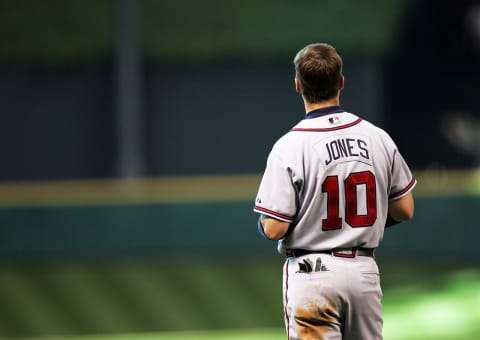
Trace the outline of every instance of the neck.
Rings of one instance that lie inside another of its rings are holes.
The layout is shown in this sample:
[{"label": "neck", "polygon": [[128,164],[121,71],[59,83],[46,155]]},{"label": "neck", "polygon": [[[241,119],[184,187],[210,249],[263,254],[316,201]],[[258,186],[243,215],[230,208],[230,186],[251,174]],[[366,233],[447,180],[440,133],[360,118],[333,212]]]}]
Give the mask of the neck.
[{"label": "neck", "polygon": [[304,100],[305,109],[307,113],[314,110],[320,109],[325,107],[336,106],[340,106],[339,96],[329,100],[316,103],[310,103]]}]

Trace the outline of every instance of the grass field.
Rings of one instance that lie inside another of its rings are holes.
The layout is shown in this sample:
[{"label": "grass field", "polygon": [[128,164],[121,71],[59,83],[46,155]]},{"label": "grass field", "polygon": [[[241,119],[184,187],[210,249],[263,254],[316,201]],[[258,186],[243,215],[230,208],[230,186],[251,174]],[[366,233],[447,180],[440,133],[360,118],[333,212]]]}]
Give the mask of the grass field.
[{"label": "grass field", "polygon": [[[284,339],[280,289],[281,273],[278,260],[268,259],[254,263],[244,259],[226,258],[220,262],[186,259],[179,261],[131,261],[99,264],[77,263],[20,266],[0,265],[0,339],[54,340],[143,340],[230,339],[269,340]],[[384,294],[384,339],[401,340],[432,339],[441,340],[452,339],[467,340],[480,338],[480,271],[475,265],[468,268],[433,265],[382,263]]]},{"label": "grass field", "polygon": [[148,333],[126,334],[100,335],[88,335],[84,336],[60,337],[27,338],[30,340],[247,340],[285,340],[285,334],[283,329],[254,329],[250,330],[224,330],[220,331],[216,330],[208,331],[188,331]]}]

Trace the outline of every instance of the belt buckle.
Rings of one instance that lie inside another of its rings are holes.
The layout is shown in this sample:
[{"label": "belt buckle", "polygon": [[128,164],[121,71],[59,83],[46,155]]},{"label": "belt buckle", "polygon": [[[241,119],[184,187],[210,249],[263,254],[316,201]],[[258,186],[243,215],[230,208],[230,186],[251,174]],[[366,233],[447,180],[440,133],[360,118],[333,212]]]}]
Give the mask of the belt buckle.
[{"label": "belt buckle", "polygon": [[357,249],[355,248],[352,248],[348,249],[336,249],[332,250],[332,255],[336,257],[349,258],[355,258],[357,253]]}]

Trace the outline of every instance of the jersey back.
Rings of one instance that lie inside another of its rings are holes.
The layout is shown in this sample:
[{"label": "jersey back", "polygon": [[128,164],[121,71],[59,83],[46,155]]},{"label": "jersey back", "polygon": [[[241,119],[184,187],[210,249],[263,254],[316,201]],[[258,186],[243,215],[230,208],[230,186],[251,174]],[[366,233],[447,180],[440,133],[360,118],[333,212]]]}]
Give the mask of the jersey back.
[{"label": "jersey back", "polygon": [[284,253],[287,248],[299,248],[313,250],[326,250],[340,248],[359,247],[376,248],[382,240],[388,209],[388,200],[399,198],[408,193],[416,183],[407,165],[390,136],[381,129],[351,113],[340,112],[300,121],[294,128],[276,142],[269,155],[266,168],[258,191],[254,211],[291,223],[291,227],[285,237],[279,241],[279,252]]}]

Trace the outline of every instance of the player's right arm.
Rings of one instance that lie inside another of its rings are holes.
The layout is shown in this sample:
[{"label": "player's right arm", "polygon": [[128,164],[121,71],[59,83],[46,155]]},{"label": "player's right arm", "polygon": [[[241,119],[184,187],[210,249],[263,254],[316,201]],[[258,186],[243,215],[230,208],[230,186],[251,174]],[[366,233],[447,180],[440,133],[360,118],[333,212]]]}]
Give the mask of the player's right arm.
[{"label": "player's right arm", "polygon": [[298,200],[297,193],[298,190],[295,183],[304,181],[298,174],[303,174],[303,171],[295,171],[291,163],[286,162],[286,157],[285,152],[281,152],[288,144],[285,135],[275,144],[268,157],[265,171],[262,178],[255,202],[254,211],[260,214],[257,226],[261,235],[271,240],[280,240],[286,235],[296,213]]},{"label": "player's right arm", "polygon": [[278,240],[284,237],[288,230],[290,225],[290,223],[273,218],[262,214],[259,222],[260,226],[263,230],[263,235],[267,238],[271,240]]}]

